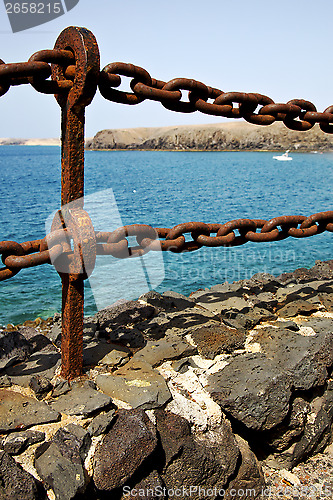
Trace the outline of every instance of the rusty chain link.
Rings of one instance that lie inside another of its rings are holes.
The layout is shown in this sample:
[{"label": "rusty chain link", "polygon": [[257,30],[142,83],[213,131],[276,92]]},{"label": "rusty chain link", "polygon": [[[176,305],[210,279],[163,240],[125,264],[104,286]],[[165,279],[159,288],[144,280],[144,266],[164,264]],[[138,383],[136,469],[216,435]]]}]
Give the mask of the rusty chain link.
[{"label": "rusty chain link", "polygon": [[[170,251],[176,253],[189,252],[194,251],[202,247],[232,247],[242,245],[248,242],[267,242],[280,241],[288,237],[302,238],[308,237],[328,231],[333,233],[333,210],[314,214],[310,216],[284,216],[276,217],[270,220],[256,219],[238,219],[223,223],[216,223],[208,224],[201,222],[188,222],[179,224],[172,228],[154,228],[148,225],[136,224],[121,227],[112,232],[95,231],[97,255],[110,255],[122,259],[141,256],[151,251]],[[74,257],[67,240],[64,240],[63,231],[67,231],[67,236],[72,239],[72,235],[68,229],[52,231],[43,240],[28,241],[20,244],[12,241],[0,241],[0,254],[6,267],[0,270],[0,281],[10,278],[24,268],[33,267],[54,261],[61,255],[67,255],[69,259]],[[129,247],[127,236],[136,236],[138,247]],[[192,240],[186,242],[185,233],[190,233]]]},{"label": "rusty chain link", "polygon": [[[15,86],[23,84],[31,84],[37,91],[49,94],[53,94],[70,90],[73,85],[73,71],[71,71],[75,62],[73,53],[67,50],[42,50],[37,52],[31,56],[28,62],[24,62],[7,64],[0,59],[0,96],[2,96],[9,90],[10,86]],[[68,73],[69,80],[59,82],[48,80],[51,75],[52,71],[50,63],[57,64],[65,68]]]},{"label": "rusty chain link", "polygon": [[19,244],[19,243],[12,241],[0,241],[0,253],[3,264],[5,264],[5,268],[0,269],[0,282],[9,278],[15,275],[24,268],[35,267],[43,264],[50,263],[69,250],[65,245],[64,235],[67,231],[67,229],[63,229],[54,231],[42,239],[38,240],[27,241]]},{"label": "rusty chain link", "polygon": [[[99,75],[99,90],[103,97],[114,102],[132,105],[138,104],[147,99],[160,102],[165,108],[178,112],[187,113],[199,111],[205,114],[230,118],[242,118],[251,123],[259,125],[269,125],[277,121],[282,121],[287,128],[300,131],[310,130],[317,122],[322,131],[331,134],[333,133],[333,105],[327,107],[324,112],[318,112],[314,104],[304,99],[294,99],[284,103],[275,103],[270,97],[257,93],[227,92],[208,86],[203,83],[193,79],[183,78],[176,78],[166,82],[152,78],[148,71],[141,67],[132,64],[120,62],[114,62],[105,66]],[[39,92],[49,94],[60,94],[68,92],[73,86],[76,73],[75,55],[69,50],[59,50],[53,49],[39,51],[32,55],[27,62],[6,64],[0,59],[0,96],[4,95],[10,87],[22,84],[30,84]],[[65,79],[49,80],[51,73],[51,65],[57,65],[63,68]],[[130,84],[132,92],[127,92],[116,89],[122,84],[121,76],[132,78]],[[188,101],[182,100],[182,91],[188,91]]]}]

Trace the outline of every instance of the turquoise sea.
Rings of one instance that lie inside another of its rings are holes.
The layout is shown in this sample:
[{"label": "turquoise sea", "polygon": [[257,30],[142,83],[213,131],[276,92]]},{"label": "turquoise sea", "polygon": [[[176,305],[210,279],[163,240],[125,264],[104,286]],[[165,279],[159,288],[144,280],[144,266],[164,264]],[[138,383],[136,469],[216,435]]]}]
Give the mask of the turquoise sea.
[{"label": "turquoise sea", "polygon": [[[293,154],[292,162],[278,162],[272,159],[274,153],[234,152],[172,152],[116,151],[104,152],[86,151],[85,187],[87,198],[99,207],[98,230],[112,230],[116,220],[126,224],[140,223],[160,227],[171,227],[184,221],[223,222],[239,218],[259,218],[268,219],[280,215],[307,215],[326,210],[332,210],[333,154]],[[230,282],[252,276],[255,272],[268,272],[275,275],[302,267],[312,267],[316,260],[332,259],[332,233],[325,233],[314,237],[300,240],[291,238],[277,243],[250,243],[236,248],[203,248],[193,253],[179,254],[164,252],[150,262],[136,259],[145,273],[148,289],[154,287],[158,291],[173,290],[185,294],[226,281]],[[45,220],[60,206],[60,147],[0,146],[0,240],[25,241],[45,237]],[[44,265],[36,268],[23,270],[10,280],[0,282],[0,324],[17,323],[40,316],[46,318],[61,310],[61,286],[59,277],[52,265]],[[138,287],[132,258],[131,265],[122,260],[120,265],[110,262],[118,260],[111,257],[99,257],[96,270],[100,275],[92,285],[86,281],[86,314],[92,314],[100,304],[111,303],[118,298],[131,298],[147,291]],[[112,210],[112,221],[107,218]]]}]

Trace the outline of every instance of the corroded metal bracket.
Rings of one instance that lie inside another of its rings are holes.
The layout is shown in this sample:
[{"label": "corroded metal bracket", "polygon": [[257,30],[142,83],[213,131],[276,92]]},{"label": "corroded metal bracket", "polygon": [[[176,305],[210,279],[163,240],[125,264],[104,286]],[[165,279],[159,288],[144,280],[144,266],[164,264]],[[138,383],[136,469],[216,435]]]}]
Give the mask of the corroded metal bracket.
[{"label": "corroded metal bracket", "polygon": [[71,51],[75,58],[75,68],[52,65],[52,80],[58,82],[68,79],[68,75],[74,75],[72,88],[66,93],[54,94],[62,110],[61,165],[61,185],[62,225],[68,229],[73,238],[74,250],[69,259],[67,272],[59,271],[62,281],[62,340],[61,345],[62,367],[61,375],[69,380],[82,375],[82,364],[84,301],[84,280],[93,269],[96,255],[96,244],[94,230],[88,214],[83,210],[84,200],[84,139],[85,107],[90,104],[96,92],[100,69],[100,61],[98,45],[93,34],[85,28],[69,27],[60,34],[53,49]]}]

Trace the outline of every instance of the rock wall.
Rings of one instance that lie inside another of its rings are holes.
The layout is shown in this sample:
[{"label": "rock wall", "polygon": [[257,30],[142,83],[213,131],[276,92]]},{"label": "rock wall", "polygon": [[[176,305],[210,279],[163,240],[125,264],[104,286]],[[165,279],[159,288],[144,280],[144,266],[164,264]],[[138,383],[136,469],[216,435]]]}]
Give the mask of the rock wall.
[{"label": "rock wall", "polygon": [[[59,377],[61,331],[58,317],[44,322],[36,322],[0,331],[0,498],[31,499],[55,498],[61,500],[80,499],[173,498],[264,498],[271,471],[281,471],[284,486],[296,478],[296,466],[325,449],[332,441],[333,401],[333,260],[277,277],[259,273],[250,279],[197,291],[187,297],[170,291],[161,295],[152,291],[133,301],[117,303],[84,320],[84,378],[69,383]],[[308,475],[308,483],[302,483],[302,491],[313,486]]]},{"label": "rock wall", "polygon": [[285,150],[309,152],[316,151],[333,151],[333,139],[331,135],[322,132],[318,125],[306,132],[300,132],[287,129],[283,124],[277,123],[267,126],[258,126],[242,122],[230,122],[228,123],[152,128],[114,129],[99,131],[92,140],[87,141],[86,145],[88,149],[114,149],[171,150],[211,150],[242,151],[261,150],[266,151]]}]

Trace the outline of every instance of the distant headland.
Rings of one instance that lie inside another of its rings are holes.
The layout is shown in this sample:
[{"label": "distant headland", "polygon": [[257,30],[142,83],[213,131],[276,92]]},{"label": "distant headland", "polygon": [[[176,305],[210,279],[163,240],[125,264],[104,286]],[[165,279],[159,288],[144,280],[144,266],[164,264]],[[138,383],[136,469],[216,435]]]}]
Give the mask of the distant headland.
[{"label": "distant headland", "polygon": [[[307,132],[290,130],[281,123],[277,123],[267,126],[252,125],[243,121],[213,124],[185,125],[161,127],[148,127],[117,129],[107,129],[97,132],[93,138],[86,138],[85,145],[87,150],[148,150],[193,151],[284,151],[289,150],[293,152],[333,152],[333,135],[322,132],[317,124]],[[0,145],[49,146],[60,146],[60,138],[32,138],[28,139],[12,138],[0,138]]]},{"label": "distant headland", "polygon": [[287,150],[303,152],[310,152],[314,151],[323,152],[333,151],[333,135],[322,132],[317,124],[307,132],[296,131],[287,129],[282,123],[276,123],[269,126],[258,126],[243,122],[216,123],[215,124],[142,128],[108,129],[100,131],[91,139],[86,141],[86,148],[97,150],[148,150],[223,151],[283,151]]},{"label": "distant headland", "polygon": [[54,138],[31,138],[27,139],[19,138],[0,138],[0,145],[7,145],[16,146],[20,145],[29,146],[60,146],[60,139]]}]

